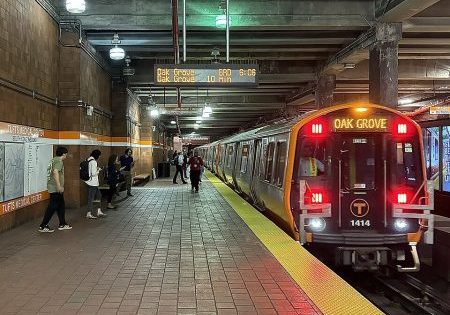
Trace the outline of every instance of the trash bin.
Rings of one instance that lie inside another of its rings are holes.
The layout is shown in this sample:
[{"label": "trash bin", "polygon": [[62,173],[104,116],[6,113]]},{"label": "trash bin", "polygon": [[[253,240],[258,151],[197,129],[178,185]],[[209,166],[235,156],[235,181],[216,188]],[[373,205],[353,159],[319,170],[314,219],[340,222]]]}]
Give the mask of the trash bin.
[{"label": "trash bin", "polygon": [[162,163],[158,163],[158,178],[170,177],[170,163],[166,162]]}]

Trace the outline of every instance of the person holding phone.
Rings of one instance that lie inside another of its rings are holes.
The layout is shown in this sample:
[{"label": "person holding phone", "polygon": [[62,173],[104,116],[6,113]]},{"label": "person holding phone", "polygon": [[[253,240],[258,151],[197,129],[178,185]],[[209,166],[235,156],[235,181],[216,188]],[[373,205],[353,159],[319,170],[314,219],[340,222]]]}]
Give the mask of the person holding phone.
[{"label": "person holding phone", "polygon": [[107,209],[114,209],[117,207],[112,204],[112,199],[115,193],[116,193],[117,185],[119,178],[120,172],[124,170],[125,167],[121,167],[119,172],[117,169],[117,165],[119,164],[118,156],[116,154],[112,154],[109,158],[108,160],[107,175],[107,182],[109,186],[109,189],[107,199],[108,204],[107,205]]},{"label": "person holding phone", "polygon": [[122,172],[123,175],[126,183],[127,196],[133,196],[131,192],[132,178],[132,167],[133,169],[135,163],[133,158],[132,155],[133,153],[130,147],[125,150],[125,154],[120,157],[120,161]]}]

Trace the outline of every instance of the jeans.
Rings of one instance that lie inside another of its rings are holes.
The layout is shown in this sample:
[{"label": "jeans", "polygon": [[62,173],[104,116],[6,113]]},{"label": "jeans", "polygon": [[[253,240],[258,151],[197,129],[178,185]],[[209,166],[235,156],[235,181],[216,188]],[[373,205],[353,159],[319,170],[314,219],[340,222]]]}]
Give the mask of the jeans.
[{"label": "jeans", "polygon": [[96,208],[101,208],[101,194],[99,189],[98,186],[89,186],[88,184],[88,211],[92,213],[91,214],[95,216],[98,214],[96,209],[94,209],[94,202],[98,203],[98,207]]},{"label": "jeans", "polygon": [[49,203],[42,222],[40,226],[43,228],[47,225],[55,212],[56,210],[59,220],[59,225],[62,226],[67,224],[65,220],[65,204],[64,197],[63,193],[50,193],[50,201]]},{"label": "jeans", "polygon": [[199,189],[200,174],[200,170],[191,170],[190,175],[191,185],[194,190],[194,187],[197,192]]},{"label": "jeans", "polygon": [[176,171],[173,179],[173,183],[177,183],[176,182],[178,175],[179,173],[181,178],[181,179],[184,184],[185,182],[185,180],[183,176],[183,171],[182,166],[178,165],[176,167]]},{"label": "jeans", "polygon": [[131,172],[132,171],[122,171],[122,173],[124,177],[126,185],[127,194],[131,194],[132,179]]},{"label": "jeans", "polygon": [[110,183],[109,188],[107,199],[107,202],[110,203],[112,202],[112,199],[116,191],[116,184],[111,184]]}]

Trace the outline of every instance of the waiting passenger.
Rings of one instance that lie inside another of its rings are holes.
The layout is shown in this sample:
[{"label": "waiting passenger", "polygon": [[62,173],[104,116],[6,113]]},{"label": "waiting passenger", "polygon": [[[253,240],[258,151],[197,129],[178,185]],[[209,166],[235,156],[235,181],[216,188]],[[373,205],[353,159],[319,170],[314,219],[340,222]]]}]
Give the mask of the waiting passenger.
[{"label": "waiting passenger", "polygon": [[132,170],[135,164],[134,160],[132,156],[133,152],[132,152],[131,148],[129,148],[125,150],[125,154],[120,157],[121,168],[122,167],[123,168],[122,173],[125,179],[126,184],[127,196],[133,196],[131,192],[132,180]]},{"label": "waiting passenger", "polygon": [[66,159],[68,152],[67,148],[63,147],[58,147],[56,151],[56,156],[50,162],[47,169],[47,188],[50,195],[50,200],[41,224],[38,231],[45,233],[53,233],[55,229],[51,229],[48,224],[56,210],[59,220],[59,230],[69,230],[73,228],[65,220],[65,212],[64,189],[64,166],[63,161]]},{"label": "waiting passenger", "polygon": [[[85,181],[88,186],[88,210],[86,218],[91,219],[97,219],[97,217],[102,217],[107,216],[101,210],[101,194],[99,188],[99,178],[98,176],[101,170],[97,163],[98,160],[102,153],[98,150],[93,150],[90,156],[87,160],[89,165],[89,180]],[[94,202],[98,204],[97,213],[94,212]]]},{"label": "waiting passenger", "polygon": [[307,145],[303,147],[300,159],[300,176],[310,177],[314,177],[323,174],[325,171],[325,167],[323,163],[315,157],[314,151],[314,147],[311,145]]},{"label": "waiting passenger", "polygon": [[177,184],[177,179],[179,173],[181,178],[183,184],[187,184],[183,176],[183,170],[182,168],[184,160],[184,156],[183,156],[182,152],[179,152],[177,157],[174,160],[174,162],[176,167],[176,171],[173,179],[173,183],[176,184]]},{"label": "waiting passenger", "polygon": [[[114,209],[117,207],[112,204],[112,199],[114,195],[116,192],[117,184],[119,180],[120,173],[117,169],[117,165],[119,164],[118,157],[116,154],[112,154],[109,158],[108,162],[107,175],[108,176],[106,176],[109,187],[108,195],[107,200],[108,204],[107,205],[107,209]],[[119,169],[121,171],[126,167],[123,167]]]},{"label": "waiting passenger", "polygon": [[190,158],[190,177],[192,190],[193,192],[195,188],[195,192],[198,193],[199,189],[199,183],[200,179],[201,169],[203,166],[203,162],[202,158],[198,156],[198,152],[194,152],[194,156]]}]

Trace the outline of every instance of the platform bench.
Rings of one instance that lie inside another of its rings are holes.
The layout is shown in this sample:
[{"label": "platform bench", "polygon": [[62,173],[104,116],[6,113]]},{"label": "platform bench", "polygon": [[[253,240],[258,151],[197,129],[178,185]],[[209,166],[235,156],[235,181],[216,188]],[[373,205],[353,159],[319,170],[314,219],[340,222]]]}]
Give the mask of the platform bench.
[{"label": "platform bench", "polygon": [[144,174],[140,174],[134,177],[133,180],[133,184],[135,184],[135,182],[146,182],[150,180],[150,178],[151,174],[145,173]]}]

